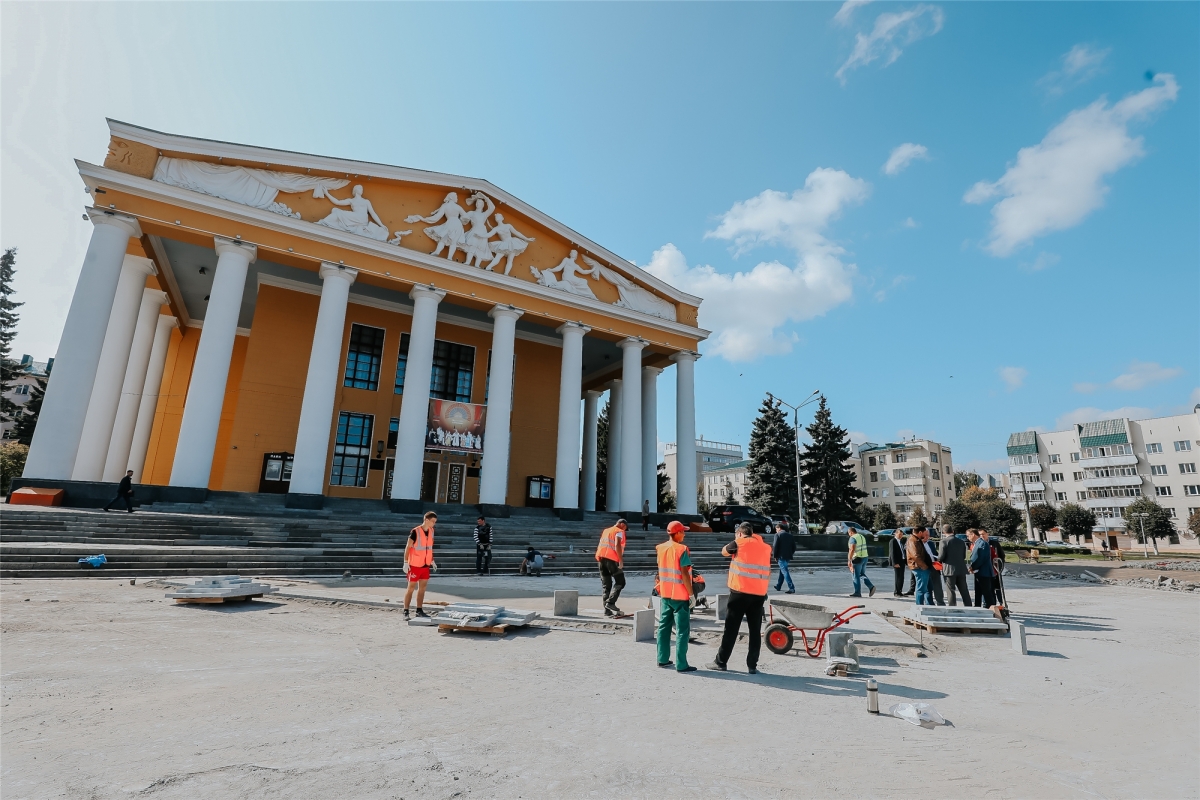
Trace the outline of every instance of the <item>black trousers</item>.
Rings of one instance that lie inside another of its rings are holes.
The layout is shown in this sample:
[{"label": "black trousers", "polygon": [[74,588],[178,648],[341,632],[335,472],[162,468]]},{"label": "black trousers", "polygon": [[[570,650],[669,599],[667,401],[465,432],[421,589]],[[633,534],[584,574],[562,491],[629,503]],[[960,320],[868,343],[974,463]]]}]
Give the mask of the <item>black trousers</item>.
[{"label": "black trousers", "polygon": [[930,588],[933,596],[933,600],[936,605],[942,606],[946,605],[945,599],[943,591],[942,581],[938,579],[940,575],[939,571],[934,570],[930,582]]},{"label": "black trousers", "polygon": [[605,605],[615,606],[618,598],[626,584],[625,576],[618,562],[602,557],[598,562],[603,588],[603,599]]},{"label": "black trousers", "polygon": [[476,571],[481,574],[485,572],[490,572],[490,563],[492,555],[490,544],[477,544],[476,549]]},{"label": "black trousers", "polygon": [[954,575],[947,575],[943,573],[942,579],[944,583],[945,593],[948,598],[950,607],[957,605],[956,600],[956,589],[958,595],[961,596],[964,606],[971,606],[972,604],[965,573],[961,573]]},{"label": "black trousers", "polygon": [[649,522],[650,518],[648,515],[642,514],[642,527],[643,531],[649,531]]},{"label": "black trousers", "polygon": [[734,648],[743,619],[746,621],[749,634],[747,661],[748,668],[756,668],[759,658],[762,640],[761,633],[761,624],[766,596],[754,595],[731,591],[727,611],[722,640],[715,660],[719,665],[726,666]]},{"label": "black trousers", "polygon": [[898,595],[903,593],[904,579],[905,570],[904,565],[894,566],[895,580],[894,593]]},{"label": "black trousers", "polygon": [[990,576],[982,576],[976,573],[974,577],[975,598],[974,607],[990,607],[996,604],[995,594],[993,584],[994,579]]},{"label": "black trousers", "polygon": [[123,501],[124,502],[129,513],[133,513],[133,494],[131,492],[127,494],[119,494],[104,507],[104,510],[110,510],[113,505]]}]

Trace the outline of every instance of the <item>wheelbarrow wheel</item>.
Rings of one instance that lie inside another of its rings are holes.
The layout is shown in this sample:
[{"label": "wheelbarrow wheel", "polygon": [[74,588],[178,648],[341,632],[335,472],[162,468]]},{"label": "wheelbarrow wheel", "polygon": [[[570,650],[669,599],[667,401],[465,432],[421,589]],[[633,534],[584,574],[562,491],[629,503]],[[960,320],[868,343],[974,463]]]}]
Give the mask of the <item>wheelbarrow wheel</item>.
[{"label": "wheelbarrow wheel", "polygon": [[773,623],[767,627],[765,634],[766,645],[770,651],[776,654],[784,654],[791,650],[793,646],[793,635],[791,630],[786,625],[779,623]]}]

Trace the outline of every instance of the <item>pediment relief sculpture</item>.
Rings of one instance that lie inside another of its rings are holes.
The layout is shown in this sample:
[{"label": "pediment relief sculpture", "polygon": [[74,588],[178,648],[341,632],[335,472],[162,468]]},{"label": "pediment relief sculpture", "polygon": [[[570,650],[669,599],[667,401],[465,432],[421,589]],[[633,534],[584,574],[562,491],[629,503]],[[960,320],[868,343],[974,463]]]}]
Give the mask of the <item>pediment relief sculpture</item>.
[{"label": "pediment relief sculpture", "polygon": [[[452,262],[459,248],[463,250],[466,264],[493,270],[502,258],[507,259],[504,274],[510,274],[514,257],[522,253],[534,238],[523,235],[510,224],[505,222],[502,214],[495,214],[496,226],[488,229],[488,220],[496,209],[494,201],[481,192],[474,193],[467,200],[470,211],[459,206],[457,192],[449,192],[441,206],[427,217],[412,215],[406,218],[407,223],[441,223],[424,229],[424,233],[437,244],[432,254],[439,257],[445,249],[445,257]],[[499,237],[495,243],[491,241],[492,237]]]},{"label": "pediment relief sculpture", "polygon": [[538,284],[553,289],[594,300],[598,300],[587,281],[588,276],[596,281],[598,273],[595,269],[589,270],[582,269],[575,260],[578,256],[577,250],[571,250],[568,256],[561,261],[556,267],[540,270],[532,265],[530,269]]},{"label": "pediment relief sculpture", "polygon": [[672,321],[677,321],[676,310],[674,305],[640,286],[614,270],[584,255],[583,260],[593,268],[592,272],[615,286],[619,294],[619,298],[614,305]]}]

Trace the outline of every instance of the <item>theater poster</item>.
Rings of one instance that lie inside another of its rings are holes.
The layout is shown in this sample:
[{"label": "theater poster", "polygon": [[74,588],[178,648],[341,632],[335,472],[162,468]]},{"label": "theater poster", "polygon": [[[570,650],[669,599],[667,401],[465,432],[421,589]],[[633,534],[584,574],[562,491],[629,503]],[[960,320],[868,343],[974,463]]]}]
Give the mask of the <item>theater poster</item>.
[{"label": "theater poster", "polygon": [[482,454],[485,428],[486,406],[468,403],[431,399],[429,403],[427,438],[426,445],[427,449],[436,449],[478,454]]}]

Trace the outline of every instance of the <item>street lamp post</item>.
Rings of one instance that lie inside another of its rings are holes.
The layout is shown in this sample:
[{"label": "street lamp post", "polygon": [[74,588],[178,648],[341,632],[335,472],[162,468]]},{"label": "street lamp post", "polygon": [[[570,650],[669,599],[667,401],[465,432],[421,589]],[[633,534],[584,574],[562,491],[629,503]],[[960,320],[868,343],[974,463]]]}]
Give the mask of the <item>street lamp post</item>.
[{"label": "street lamp post", "polygon": [[[1144,528],[1144,521],[1148,514],[1147,512],[1135,512],[1131,515],[1138,518],[1143,539],[1144,551],[1144,557],[1148,559],[1149,554],[1148,549],[1148,544]],[[1156,547],[1156,555],[1157,553],[1157,545]]]},{"label": "street lamp post", "polygon": [[803,499],[800,460],[798,414],[799,409],[816,400],[820,390],[815,390],[805,401],[798,405],[794,406],[781,400],[768,392],[768,398],[792,409],[794,413],[794,427],[795,431],[794,442],[798,499],[798,509],[799,523],[801,532],[807,533],[807,523]]}]

